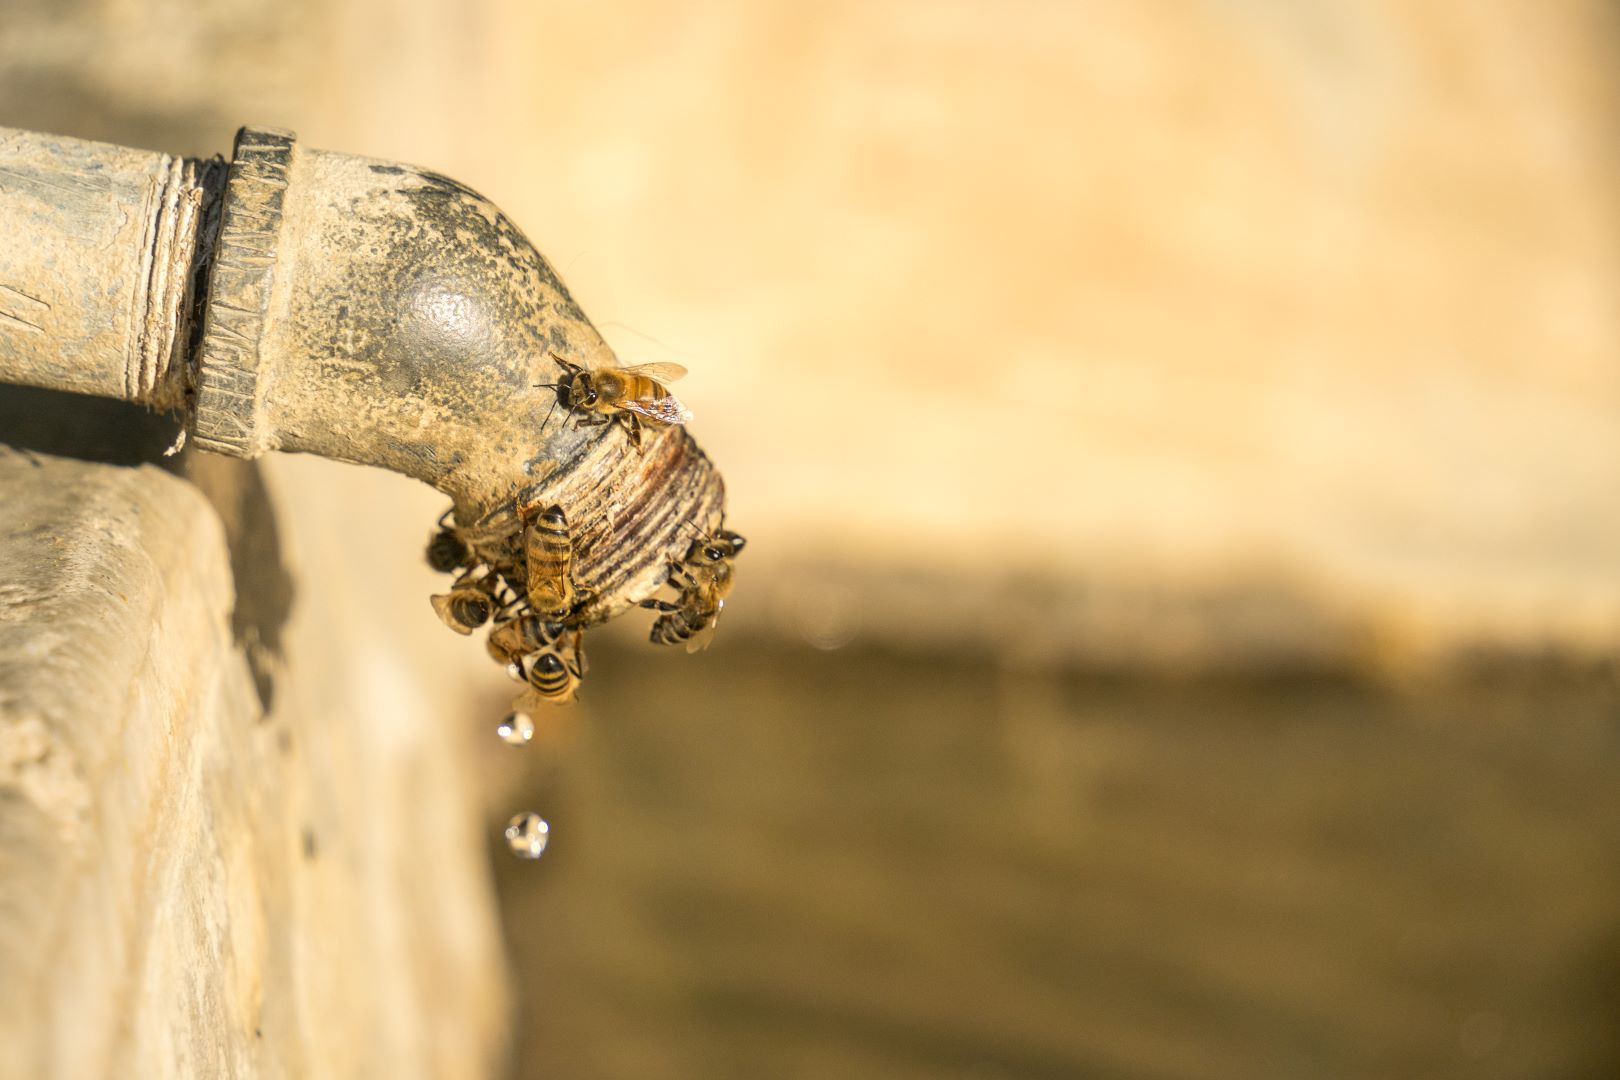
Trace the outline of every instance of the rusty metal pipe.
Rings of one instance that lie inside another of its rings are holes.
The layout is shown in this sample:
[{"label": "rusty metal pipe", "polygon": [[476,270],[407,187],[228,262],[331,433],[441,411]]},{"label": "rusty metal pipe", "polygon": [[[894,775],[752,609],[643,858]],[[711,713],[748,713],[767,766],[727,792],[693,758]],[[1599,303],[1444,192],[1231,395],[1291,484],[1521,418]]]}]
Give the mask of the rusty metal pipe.
[{"label": "rusty metal pipe", "polygon": [[0,128],[0,377],[12,382],[171,407],[182,401],[185,312],[189,279],[210,184],[217,202],[218,165],[86,141]]},{"label": "rusty metal pipe", "polygon": [[723,481],[683,426],[660,428],[637,453],[616,424],[576,430],[548,384],[558,381],[557,356],[576,364],[611,362],[613,355],[548,263],[496,206],[462,184],[413,166],[306,148],[285,130],[243,128],[229,165],[0,128],[0,380],[129,400],[160,409],[182,409],[197,447],[244,458],[283,449],[387,468],[421,479],[449,495],[466,524],[508,514],[516,494],[562,505],[578,531],[574,575],[592,601],[581,618],[596,623],[652,594],[690,542],[689,525],[713,531],[723,515]]}]

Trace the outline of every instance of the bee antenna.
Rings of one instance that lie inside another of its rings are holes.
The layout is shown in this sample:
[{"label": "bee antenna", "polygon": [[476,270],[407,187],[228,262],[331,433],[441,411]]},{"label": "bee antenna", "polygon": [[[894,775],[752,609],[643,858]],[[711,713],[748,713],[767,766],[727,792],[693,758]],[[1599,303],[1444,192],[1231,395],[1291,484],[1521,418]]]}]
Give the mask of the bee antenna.
[{"label": "bee antenna", "polygon": [[[558,403],[561,399],[560,389],[551,406],[542,422],[541,429],[543,432]],[[553,385],[551,384],[536,384],[542,386]]]},{"label": "bee antenna", "polygon": [[689,521],[682,521],[681,524],[693,531],[698,538],[708,541],[712,543],[712,539],[708,537],[705,532]]}]

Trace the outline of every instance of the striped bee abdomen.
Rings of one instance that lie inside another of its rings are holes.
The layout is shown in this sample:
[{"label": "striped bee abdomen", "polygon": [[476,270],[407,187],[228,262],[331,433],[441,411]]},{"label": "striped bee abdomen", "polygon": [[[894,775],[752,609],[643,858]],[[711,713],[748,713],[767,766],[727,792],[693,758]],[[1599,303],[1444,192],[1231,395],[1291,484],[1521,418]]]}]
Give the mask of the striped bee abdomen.
[{"label": "striped bee abdomen", "polygon": [[565,612],[573,604],[574,592],[571,571],[573,544],[567,521],[560,506],[551,505],[526,525],[524,542],[527,593],[531,605],[540,613]]},{"label": "striped bee abdomen", "polygon": [[580,677],[578,671],[570,667],[555,650],[546,649],[533,656],[528,663],[527,679],[530,685],[541,697],[554,701],[569,700],[574,696]]}]

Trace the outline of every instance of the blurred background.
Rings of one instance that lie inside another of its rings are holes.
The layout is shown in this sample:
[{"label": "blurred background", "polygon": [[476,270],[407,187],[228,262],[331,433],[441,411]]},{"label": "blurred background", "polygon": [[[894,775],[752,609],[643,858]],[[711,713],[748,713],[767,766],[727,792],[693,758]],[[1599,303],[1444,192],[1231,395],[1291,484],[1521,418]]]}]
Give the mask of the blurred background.
[{"label": "blurred background", "polygon": [[[490,891],[467,909],[500,913],[507,989],[489,997],[494,1058],[435,1035],[432,1070],[534,1077],[1603,1077],[1620,1075],[1620,505],[1620,10],[1608,1],[1486,5],[1465,0],[1085,0],[551,4],[510,0],[3,0],[0,123],[191,155],[226,154],[241,123],[292,127],[307,145],[426,164],[490,195],[551,259],[625,362],[683,362],[694,433],[727,475],[731,524],[751,540],[715,646],[695,658],[652,649],[636,616],[592,637],[592,672],[578,707],[548,712],[523,751],[494,738],[511,689],[477,642],[448,635],[429,611],[421,545],[446,500],[410,480],[314,459],[263,463],[295,592],[279,656],[302,707],[375,729],[390,753],[431,755],[449,790],[483,815]],[[549,817],[553,844],[538,864],[512,861],[498,834],[515,810]]]}]

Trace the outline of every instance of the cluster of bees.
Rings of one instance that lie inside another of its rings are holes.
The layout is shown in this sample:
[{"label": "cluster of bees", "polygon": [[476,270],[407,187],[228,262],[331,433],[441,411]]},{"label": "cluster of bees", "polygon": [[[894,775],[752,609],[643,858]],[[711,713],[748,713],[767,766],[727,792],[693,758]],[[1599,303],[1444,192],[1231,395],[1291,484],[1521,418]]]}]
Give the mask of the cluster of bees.
[{"label": "cluster of bees", "polygon": [[[452,630],[465,635],[489,623],[488,652],[515,679],[527,683],[543,700],[559,704],[573,700],[588,669],[580,611],[587,598],[579,595],[571,572],[574,549],[573,532],[562,507],[519,495],[511,505],[515,513],[497,516],[493,524],[460,524],[447,510],[427,545],[426,559],[434,571],[457,574],[449,592],[431,597],[435,612]],[[551,386],[582,427],[618,422],[639,451],[644,426],[686,423],[692,416],[664,384],[685,375],[685,369],[673,364],[585,369],[554,356],[565,377]],[[681,560],[670,564],[668,582],[676,591],[674,600],[647,599],[640,606],[658,611],[649,639],[660,646],[684,644],[689,652],[707,647],[732,584],[733,561],[747,543],[741,535],[723,528],[711,534],[691,524],[694,539]]]}]

